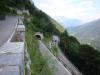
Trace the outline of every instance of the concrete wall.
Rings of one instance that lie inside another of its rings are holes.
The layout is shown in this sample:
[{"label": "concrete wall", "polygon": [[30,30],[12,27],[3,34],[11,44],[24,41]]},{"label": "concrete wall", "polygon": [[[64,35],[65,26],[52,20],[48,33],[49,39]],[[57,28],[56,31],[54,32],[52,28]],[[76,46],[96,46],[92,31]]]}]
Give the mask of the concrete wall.
[{"label": "concrete wall", "polygon": [[25,45],[24,46],[25,42],[25,26],[23,25],[17,25],[21,23],[17,23],[15,29],[15,30],[11,36],[5,44],[1,47],[0,48],[0,75],[24,75],[25,74],[24,72],[25,62],[24,64],[24,59]]}]

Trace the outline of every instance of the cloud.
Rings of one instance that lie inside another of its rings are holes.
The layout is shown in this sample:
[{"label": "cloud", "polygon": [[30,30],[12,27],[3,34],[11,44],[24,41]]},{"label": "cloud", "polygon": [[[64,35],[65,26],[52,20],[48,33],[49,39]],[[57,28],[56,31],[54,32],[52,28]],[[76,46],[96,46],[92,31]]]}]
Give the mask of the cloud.
[{"label": "cloud", "polygon": [[94,2],[98,0],[33,0],[36,6],[40,9],[47,13],[49,15],[57,20],[57,18],[61,17],[72,18],[81,20],[83,22],[87,22],[95,19],[100,18],[100,13],[99,15],[100,11],[100,9],[98,10],[97,8],[96,10],[95,3]]}]

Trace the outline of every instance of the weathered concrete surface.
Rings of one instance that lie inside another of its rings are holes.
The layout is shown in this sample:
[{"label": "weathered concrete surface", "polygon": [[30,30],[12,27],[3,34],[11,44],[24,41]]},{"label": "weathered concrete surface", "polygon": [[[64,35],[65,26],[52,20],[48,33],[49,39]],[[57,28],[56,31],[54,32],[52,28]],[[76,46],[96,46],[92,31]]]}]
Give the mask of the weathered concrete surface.
[{"label": "weathered concrete surface", "polygon": [[[18,41],[14,40],[13,42],[11,41],[16,34],[17,32],[16,30],[18,26],[17,27],[18,23],[18,17],[10,17],[10,16],[6,18],[7,19],[1,22],[0,23],[0,30],[1,28],[0,33],[0,75],[24,75],[24,49],[25,51],[24,47],[25,49],[24,44],[26,42],[22,41]],[[24,31],[22,31],[24,34],[25,30],[25,28],[23,24],[24,30]],[[23,33],[23,37],[22,39],[26,38],[25,37],[25,36]]]},{"label": "weathered concrete surface", "polygon": [[22,32],[23,30],[25,33],[25,26],[23,25],[18,25],[17,30],[18,31]]},{"label": "weathered concrete surface", "polygon": [[0,65],[10,66],[11,64],[11,66],[15,65],[20,66],[22,63],[23,58],[22,60],[22,54],[8,54],[4,53],[6,54],[0,54]]},{"label": "weathered concrete surface", "polygon": [[[14,75],[22,75],[24,74],[24,43],[22,42],[12,42],[14,43],[10,42],[5,44],[0,48],[0,68],[2,69],[4,65],[6,70],[7,70],[6,73],[8,72],[9,75],[13,75],[11,74],[14,73],[13,70],[10,69],[10,70],[8,70],[8,69],[8,68],[12,68],[16,66],[16,67],[20,67],[15,69],[16,70]],[[0,75],[6,75],[4,72],[5,72],[4,70],[3,73],[1,72],[3,71],[0,71],[1,74]],[[18,71],[21,73],[18,74],[17,70]]]},{"label": "weathered concrete surface", "polygon": [[2,66],[4,67],[0,67],[0,75],[20,75],[19,67],[17,66]]},{"label": "weathered concrete surface", "polygon": [[14,42],[10,43],[7,43],[3,45],[0,49],[0,54],[3,53],[23,53],[24,51],[24,43],[22,42]]},{"label": "weathered concrete surface", "polygon": [[[57,47],[58,51],[57,52],[56,57],[60,63],[61,62],[64,66],[65,68],[69,70],[72,74],[73,75],[82,75],[81,71],[80,73],[79,70],[67,59],[60,49],[58,45],[58,43],[57,45],[55,41],[57,41],[59,37],[55,36],[53,36],[53,38],[51,42],[50,43],[50,48],[55,47]],[[52,50],[51,49],[51,51],[52,51]]]},{"label": "weathered concrete surface", "polygon": [[69,60],[65,57],[63,53],[59,50],[57,56],[58,60],[70,71],[73,75],[82,75],[81,71],[80,73],[79,71]]},{"label": "weathered concrete surface", "polygon": [[[40,51],[42,54],[42,55],[48,59],[48,63],[51,68],[54,68],[55,72],[54,70],[54,75],[73,75],[62,65],[56,58],[49,50],[44,44],[42,41],[39,41],[39,47]],[[52,62],[51,63],[51,61],[52,61]]]}]

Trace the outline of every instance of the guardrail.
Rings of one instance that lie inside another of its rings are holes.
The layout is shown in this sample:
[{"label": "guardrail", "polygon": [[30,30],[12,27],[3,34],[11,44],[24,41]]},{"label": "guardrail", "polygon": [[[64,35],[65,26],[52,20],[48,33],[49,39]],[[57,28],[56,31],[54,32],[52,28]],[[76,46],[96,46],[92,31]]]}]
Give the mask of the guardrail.
[{"label": "guardrail", "polygon": [[[15,25],[15,30],[12,35],[8,41],[9,42],[25,42],[25,26],[24,26],[22,21],[20,20],[22,19],[18,18],[18,22],[16,26]],[[20,23],[21,21],[22,23]]]}]

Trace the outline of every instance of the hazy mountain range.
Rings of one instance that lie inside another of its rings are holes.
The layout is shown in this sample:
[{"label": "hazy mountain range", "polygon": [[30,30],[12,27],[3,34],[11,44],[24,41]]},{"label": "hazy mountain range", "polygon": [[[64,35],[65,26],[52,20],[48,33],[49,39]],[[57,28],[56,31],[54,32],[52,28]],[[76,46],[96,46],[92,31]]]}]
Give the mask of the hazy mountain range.
[{"label": "hazy mountain range", "polygon": [[75,38],[76,36],[78,40],[82,43],[89,44],[96,48],[100,50],[100,19],[93,21],[85,24],[83,25],[79,25],[81,26],[67,28],[67,29],[70,34],[75,36]]},{"label": "hazy mountain range", "polygon": [[62,25],[64,25],[62,26],[66,28],[67,27],[74,26],[74,27],[81,24],[83,22],[81,20],[72,18],[60,17],[61,18],[56,18],[57,21]]}]

